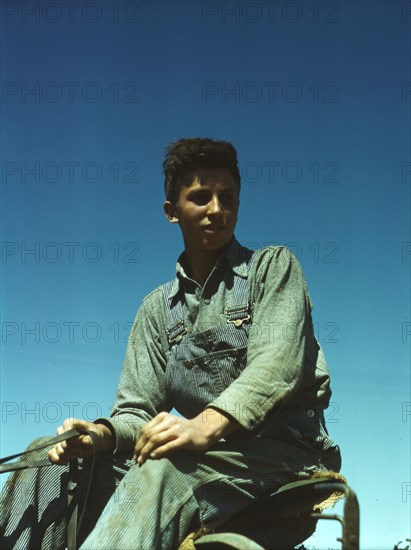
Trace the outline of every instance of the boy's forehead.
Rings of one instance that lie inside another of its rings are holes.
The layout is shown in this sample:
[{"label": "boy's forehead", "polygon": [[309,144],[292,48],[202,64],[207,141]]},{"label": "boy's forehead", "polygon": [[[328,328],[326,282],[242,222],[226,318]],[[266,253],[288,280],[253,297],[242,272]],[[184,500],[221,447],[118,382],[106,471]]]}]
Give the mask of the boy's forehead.
[{"label": "boy's forehead", "polygon": [[210,167],[206,166],[206,167],[194,170],[189,173],[187,179],[188,186],[209,185],[219,185],[231,187],[236,187],[235,181],[230,171],[224,168],[214,167]]}]

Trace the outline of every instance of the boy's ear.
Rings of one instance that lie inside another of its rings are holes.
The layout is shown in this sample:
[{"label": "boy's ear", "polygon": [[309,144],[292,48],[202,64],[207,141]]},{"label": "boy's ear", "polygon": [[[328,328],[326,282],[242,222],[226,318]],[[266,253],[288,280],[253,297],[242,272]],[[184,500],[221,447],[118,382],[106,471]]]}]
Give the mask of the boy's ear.
[{"label": "boy's ear", "polygon": [[169,201],[165,201],[163,207],[166,216],[168,220],[172,223],[178,223],[178,218],[175,205]]}]

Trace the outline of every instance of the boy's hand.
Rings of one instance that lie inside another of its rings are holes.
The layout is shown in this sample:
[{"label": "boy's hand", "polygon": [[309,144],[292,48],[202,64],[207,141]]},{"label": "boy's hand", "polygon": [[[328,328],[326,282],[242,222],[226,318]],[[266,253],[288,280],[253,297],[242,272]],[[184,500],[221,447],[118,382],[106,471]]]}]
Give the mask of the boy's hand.
[{"label": "boy's hand", "polygon": [[141,465],[149,458],[157,459],[165,456],[178,449],[197,451],[204,451],[221,438],[236,429],[239,425],[233,418],[213,409],[207,409],[192,419],[187,419],[164,412],[160,413],[141,429],[140,435],[135,447],[135,460]]},{"label": "boy's hand", "polygon": [[[87,435],[80,435],[69,440],[61,442],[55,445],[48,453],[49,460],[56,464],[67,464],[69,460],[91,456],[93,452],[93,443],[91,437]],[[95,432],[100,437],[100,446],[101,450],[109,450],[114,448],[114,436],[108,427],[102,424],[97,424],[72,418],[64,420],[63,426],[61,426],[56,430],[57,435],[73,429],[81,429]]]}]

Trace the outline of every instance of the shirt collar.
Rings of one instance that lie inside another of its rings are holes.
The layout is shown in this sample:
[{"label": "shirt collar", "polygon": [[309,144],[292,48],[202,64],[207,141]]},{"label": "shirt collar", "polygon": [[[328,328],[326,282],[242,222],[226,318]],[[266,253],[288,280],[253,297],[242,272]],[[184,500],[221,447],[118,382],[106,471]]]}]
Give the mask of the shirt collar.
[{"label": "shirt collar", "polygon": [[[248,276],[247,264],[252,251],[241,245],[234,236],[233,237],[224,254],[218,261],[216,265],[223,265],[225,262],[231,270],[237,275],[243,278],[247,278]],[[176,264],[176,277],[174,280],[168,297],[171,299],[177,295],[182,281],[188,278],[185,267],[186,266],[185,253],[184,251],[179,257]]]}]

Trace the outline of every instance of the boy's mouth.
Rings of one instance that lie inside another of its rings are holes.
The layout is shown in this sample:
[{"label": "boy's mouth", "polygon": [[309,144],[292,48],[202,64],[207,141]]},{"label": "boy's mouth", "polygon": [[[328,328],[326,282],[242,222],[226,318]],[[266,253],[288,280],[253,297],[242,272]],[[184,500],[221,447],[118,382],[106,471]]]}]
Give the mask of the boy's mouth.
[{"label": "boy's mouth", "polygon": [[210,224],[206,226],[205,225],[204,231],[213,233],[221,231],[224,227],[223,225],[218,225]]}]

